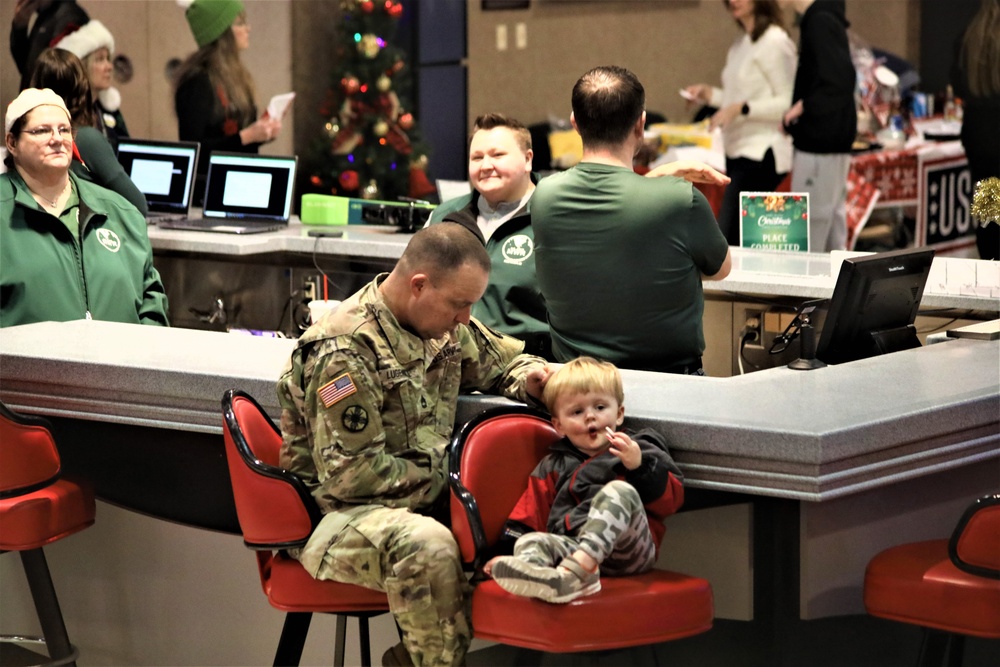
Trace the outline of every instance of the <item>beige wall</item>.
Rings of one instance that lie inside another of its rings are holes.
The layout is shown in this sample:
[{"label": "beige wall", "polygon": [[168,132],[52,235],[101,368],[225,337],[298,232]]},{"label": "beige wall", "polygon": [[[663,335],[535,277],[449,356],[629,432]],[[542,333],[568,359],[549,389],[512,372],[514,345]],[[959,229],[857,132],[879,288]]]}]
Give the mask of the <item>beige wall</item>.
[{"label": "beige wall", "polygon": [[[528,10],[482,12],[480,0],[465,0],[468,4],[469,120],[485,110],[502,110],[532,124],[550,117],[569,118],[569,92],[577,77],[592,66],[613,63],[635,70],[647,89],[648,108],[666,114],[672,121],[686,121],[690,116],[676,90],[695,81],[717,82],[729,45],[739,34],[718,0],[580,0],[572,2],[534,0]],[[322,126],[318,111],[336,63],[334,51],[339,1],[328,0],[246,0],[252,29],[251,46],[245,57],[257,83],[259,105],[264,105],[271,95],[294,89],[299,96],[280,139],[266,149],[272,153],[304,152]],[[92,16],[106,23],[116,38],[118,50],[131,56],[135,66],[135,79],[122,87],[124,113],[133,135],[170,139],[177,138],[171,91],[163,70],[171,57],[183,58],[196,47],[175,0],[79,0]],[[847,0],[848,16],[859,36],[916,63],[919,53],[919,0]],[[4,107],[16,95],[18,75],[7,48],[0,55],[0,103]],[[13,1],[0,2],[0,28],[6,33],[13,11]],[[509,45],[506,51],[496,50],[496,32],[499,25],[506,26]],[[516,24],[525,23],[528,48],[515,48]]]}]

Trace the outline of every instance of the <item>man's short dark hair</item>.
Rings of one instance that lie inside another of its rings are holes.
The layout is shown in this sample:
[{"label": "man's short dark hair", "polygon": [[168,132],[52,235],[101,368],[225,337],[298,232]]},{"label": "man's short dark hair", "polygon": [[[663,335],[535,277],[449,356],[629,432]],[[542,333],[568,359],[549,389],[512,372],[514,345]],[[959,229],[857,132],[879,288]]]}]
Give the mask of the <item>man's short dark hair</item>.
[{"label": "man's short dark hair", "polygon": [[419,229],[410,240],[397,265],[400,270],[409,273],[427,273],[433,281],[437,276],[451,273],[467,263],[477,265],[488,273],[491,266],[490,259],[482,242],[471,231],[460,224],[452,222],[444,222]]},{"label": "man's short dark hair", "polygon": [[472,131],[469,138],[470,144],[475,133],[481,130],[490,130],[499,127],[504,127],[510,129],[514,134],[523,152],[527,153],[527,151],[532,149],[532,143],[530,131],[519,121],[512,117],[499,113],[492,112],[480,115],[475,119]]},{"label": "man's short dark hair", "polygon": [[592,69],[581,77],[574,86],[572,94],[572,108],[577,128],[585,145],[598,146],[611,146],[620,144],[628,137],[629,133],[641,117],[645,106],[644,88],[635,75],[627,69],[616,66],[603,66]]}]

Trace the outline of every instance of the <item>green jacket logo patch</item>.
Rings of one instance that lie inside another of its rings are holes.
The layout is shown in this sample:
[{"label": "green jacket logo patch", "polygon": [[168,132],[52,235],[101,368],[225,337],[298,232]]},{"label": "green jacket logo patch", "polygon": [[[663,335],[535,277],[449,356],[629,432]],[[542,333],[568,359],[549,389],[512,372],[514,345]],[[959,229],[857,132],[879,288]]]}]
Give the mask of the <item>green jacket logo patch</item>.
[{"label": "green jacket logo patch", "polygon": [[505,240],[501,248],[501,253],[503,257],[504,263],[520,265],[533,255],[534,248],[532,239],[528,236],[523,234],[518,234],[512,236]]},{"label": "green jacket logo patch", "polygon": [[121,239],[114,231],[102,228],[97,230],[97,238],[101,245],[111,252],[118,252],[121,247]]}]

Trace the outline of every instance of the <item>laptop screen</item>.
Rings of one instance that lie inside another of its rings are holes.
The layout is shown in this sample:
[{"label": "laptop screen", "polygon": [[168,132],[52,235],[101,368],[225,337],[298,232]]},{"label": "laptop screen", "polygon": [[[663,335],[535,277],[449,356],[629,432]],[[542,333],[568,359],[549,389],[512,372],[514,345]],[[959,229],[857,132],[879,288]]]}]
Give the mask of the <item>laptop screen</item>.
[{"label": "laptop screen", "polygon": [[149,211],[157,213],[173,213],[187,215],[190,207],[199,148],[199,144],[194,142],[160,142],[144,140],[124,139],[119,142],[118,160],[137,188],[145,195]]},{"label": "laptop screen", "polygon": [[202,217],[219,217],[235,219],[288,221],[291,213],[297,158],[223,153],[213,152],[210,156]]}]

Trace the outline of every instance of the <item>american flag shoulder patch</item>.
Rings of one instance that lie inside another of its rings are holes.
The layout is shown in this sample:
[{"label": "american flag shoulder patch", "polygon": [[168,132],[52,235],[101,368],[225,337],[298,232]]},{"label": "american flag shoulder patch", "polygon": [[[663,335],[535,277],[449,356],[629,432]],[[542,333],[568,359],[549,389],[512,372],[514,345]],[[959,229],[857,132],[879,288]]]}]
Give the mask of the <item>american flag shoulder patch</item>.
[{"label": "american flag shoulder patch", "polygon": [[322,401],[325,408],[329,408],[336,403],[346,397],[356,393],[357,389],[350,376],[349,373],[344,373],[331,381],[319,388],[318,395]]}]

